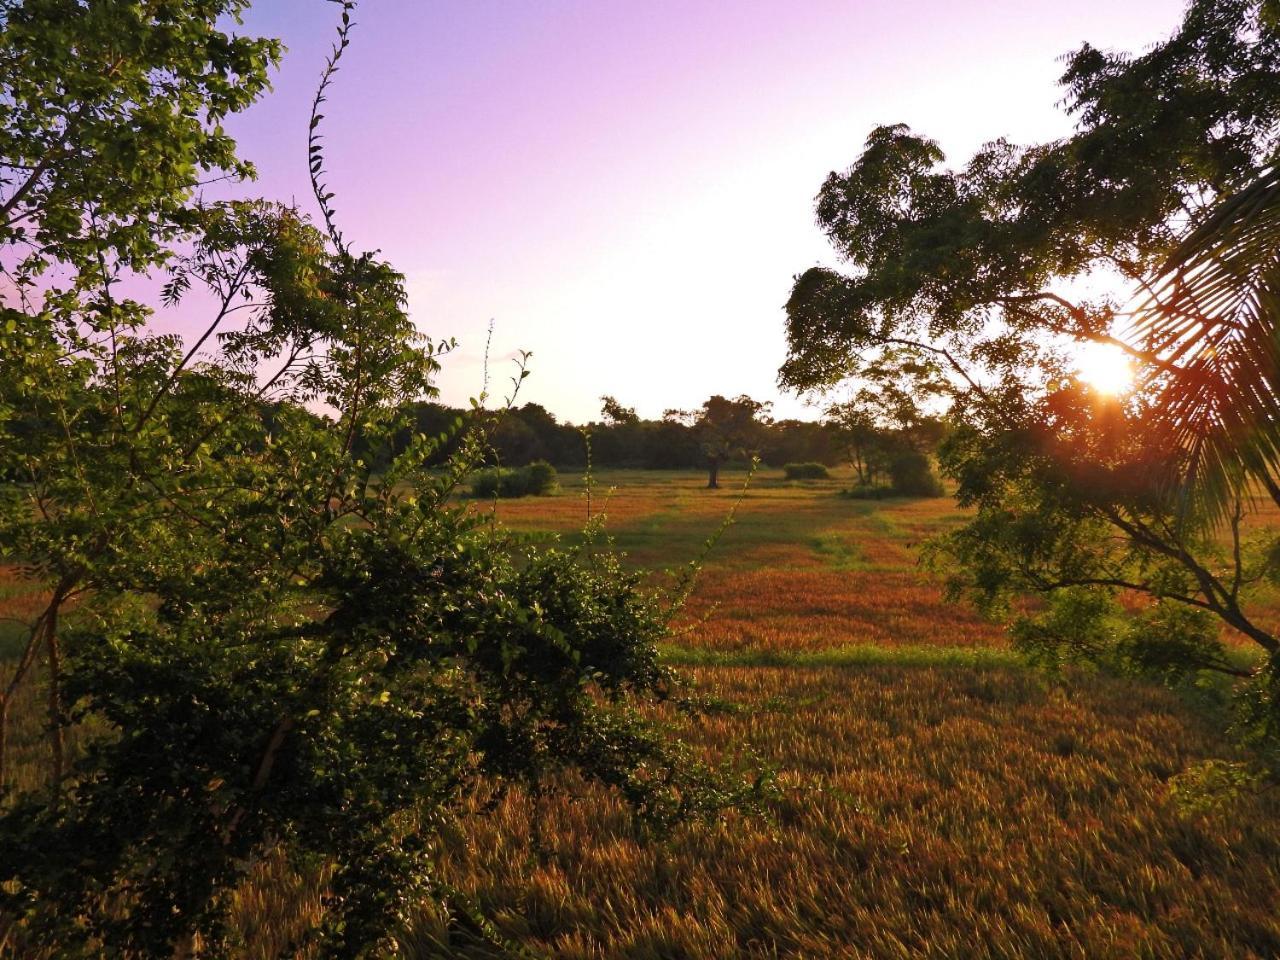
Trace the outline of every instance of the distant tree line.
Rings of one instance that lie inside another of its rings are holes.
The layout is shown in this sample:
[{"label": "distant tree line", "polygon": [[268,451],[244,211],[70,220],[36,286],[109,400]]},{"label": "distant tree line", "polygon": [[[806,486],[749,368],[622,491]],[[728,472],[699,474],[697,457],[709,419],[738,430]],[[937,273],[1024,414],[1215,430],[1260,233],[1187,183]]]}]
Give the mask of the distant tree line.
[{"label": "distant tree line", "polygon": [[[768,405],[744,396],[729,398],[716,395],[693,411],[667,410],[660,419],[645,419],[610,396],[602,397],[601,418],[581,425],[560,420],[539,403],[527,403],[499,415],[490,435],[490,464],[516,468],[544,460],[562,470],[585,468],[589,452],[593,468],[708,470],[710,486],[714,486],[721,465],[746,462],[755,455],[767,466],[780,467],[788,463],[853,464],[868,484],[877,478],[870,465],[885,465],[903,445],[930,452],[942,430],[935,420],[925,429],[917,418],[908,431],[881,413],[849,422],[850,405],[829,411],[823,421],[769,418]],[[362,453],[376,462],[394,458],[419,434],[434,437],[454,433],[458,421],[474,413],[435,402],[418,402],[410,407],[409,426],[375,450],[366,442]],[[435,455],[442,465],[452,453],[452,441],[443,444]]]}]

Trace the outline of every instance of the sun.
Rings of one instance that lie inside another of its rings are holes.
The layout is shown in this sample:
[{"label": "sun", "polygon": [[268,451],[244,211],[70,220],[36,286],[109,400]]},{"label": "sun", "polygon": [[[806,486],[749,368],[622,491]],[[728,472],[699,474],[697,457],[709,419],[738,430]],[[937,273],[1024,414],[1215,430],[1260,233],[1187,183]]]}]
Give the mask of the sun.
[{"label": "sun", "polygon": [[1121,348],[1110,344],[1092,342],[1079,345],[1075,350],[1077,357],[1077,377],[1098,393],[1113,396],[1122,394],[1133,388],[1134,370],[1129,358]]}]

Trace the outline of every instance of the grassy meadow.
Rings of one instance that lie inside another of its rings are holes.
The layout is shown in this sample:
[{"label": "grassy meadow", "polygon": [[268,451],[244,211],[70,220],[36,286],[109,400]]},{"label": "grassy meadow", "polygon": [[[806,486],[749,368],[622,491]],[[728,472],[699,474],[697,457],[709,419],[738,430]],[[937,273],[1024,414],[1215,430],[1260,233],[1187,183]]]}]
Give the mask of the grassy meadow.
[{"label": "grassy meadow", "polygon": [[[951,499],[855,501],[837,495],[845,480],[790,482],[765,469],[743,495],[735,523],[717,544],[666,653],[711,705],[705,716],[667,718],[708,760],[749,751],[776,773],[782,797],[768,820],[734,817],[714,827],[691,826],[658,843],[644,841],[615,797],[577,782],[554,798],[471,798],[467,829],[443,851],[447,879],[492,917],[500,934],[531,955],[570,958],[1051,958],[1280,957],[1280,798],[1250,792],[1194,815],[1175,803],[1170,781],[1196,762],[1234,755],[1199,706],[1157,685],[1084,673],[1051,680],[1022,666],[995,626],[948,602],[915,565],[919,544],[963,518]],[[591,510],[605,513],[613,541],[637,566],[677,569],[695,557],[741,493],[734,473],[717,492],[704,489],[705,475],[636,471],[597,476]],[[240,957],[268,958],[315,914],[324,876],[296,877],[267,862],[233,906],[246,942]],[[533,537],[576,536],[588,509],[581,481],[566,477],[557,496],[472,504]],[[401,937],[403,957],[497,957],[509,954],[427,909]],[[39,695],[33,691],[20,707],[14,742],[20,785],[41,776]],[[0,616],[21,616],[30,602],[12,576],[0,588]],[[57,953],[11,937],[8,955],[43,959]],[[0,652],[13,657],[12,627],[0,630]]]}]

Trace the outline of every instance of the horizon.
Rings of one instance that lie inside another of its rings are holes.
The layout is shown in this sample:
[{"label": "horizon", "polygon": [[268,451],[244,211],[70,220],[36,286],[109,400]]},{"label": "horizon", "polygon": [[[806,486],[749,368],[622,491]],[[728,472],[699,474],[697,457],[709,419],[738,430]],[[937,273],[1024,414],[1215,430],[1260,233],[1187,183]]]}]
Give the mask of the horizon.
[{"label": "horizon", "polygon": [[[537,402],[564,421],[598,420],[601,394],[609,394],[653,420],[667,407],[693,408],[714,393],[772,401],[777,418],[816,419],[820,408],[776,387],[775,377],[786,351],[783,308],[794,275],[816,263],[838,263],[814,221],[812,200],[827,173],[853,163],[873,125],[901,122],[938,141],[953,164],[996,136],[1026,143],[1065,135],[1073,124],[1058,107],[1061,56],[1087,41],[1102,48],[1138,51],[1173,31],[1184,3],[1153,0],[1127,5],[993,2],[964,12],[930,0],[853,6],[821,0],[797,12],[772,2],[742,5],[731,20],[709,2],[646,6],[560,2],[510,12],[493,3],[422,5],[386,0],[358,12],[352,45],[324,110],[328,177],[344,232],[358,249],[378,249],[405,275],[411,316],[424,334],[460,341],[439,378],[440,402],[458,407],[480,392],[488,325],[494,323],[489,376],[499,400],[508,360],[523,348],[534,355],[518,403]],[[259,170],[259,182],[239,189],[313,209],[305,161],[307,108],[332,37],[335,16],[304,14],[302,0],[249,9],[243,30],[282,38],[287,48],[272,94],[226,126]]]}]

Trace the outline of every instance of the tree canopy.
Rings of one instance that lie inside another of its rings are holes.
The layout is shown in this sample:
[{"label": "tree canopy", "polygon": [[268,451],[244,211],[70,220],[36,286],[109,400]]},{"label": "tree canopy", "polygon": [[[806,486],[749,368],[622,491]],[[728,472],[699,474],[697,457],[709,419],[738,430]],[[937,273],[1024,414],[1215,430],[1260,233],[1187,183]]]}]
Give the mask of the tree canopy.
[{"label": "tree canopy", "polygon": [[668,410],[666,414],[667,419],[686,423],[691,427],[708,468],[708,488],[717,488],[720,466],[733,456],[754,456],[766,422],[768,403],[757,401],[744,394],[732,399],[719,395],[710,396],[697,411]]},{"label": "tree canopy", "polygon": [[[916,344],[948,363],[961,378],[975,367],[993,374],[988,383],[1020,369],[1045,331],[1117,344],[1147,362],[1159,362],[1154,352],[1114,335],[1114,324],[1134,290],[1150,280],[1190,225],[1202,221],[1213,200],[1244,187],[1275,159],[1280,97],[1280,37],[1272,5],[1251,0],[1191,3],[1178,33],[1138,57],[1085,46],[1070,55],[1062,78],[1066,108],[1076,119],[1077,131],[1060,140],[1025,147],[994,139],[959,168],[947,168],[941,147],[903,125],[880,126],[869,134],[863,153],[848,170],[828,176],[817,197],[817,221],[850,269],[813,268],[798,277],[787,305],[789,354],[781,373],[782,383],[802,390],[830,386],[857,370],[860,349]],[[1069,282],[1095,275],[1120,281],[1092,296],[1073,296]]]},{"label": "tree canopy", "polygon": [[[341,24],[310,117],[309,167],[321,215],[318,225],[295,208],[257,199],[204,205],[193,192],[203,178],[251,174],[219,123],[263,94],[279,44],[231,32],[244,3],[226,0],[151,3],[26,0],[0,6],[0,235],[7,283],[0,292],[0,551],[43,593],[0,701],[0,734],[17,690],[39,672],[48,697],[50,782],[19,790],[0,764],[0,916],[19,921],[9,945],[55,945],[60,956],[128,957],[227,952],[230,898],[267,856],[327,877],[322,923],[302,936],[323,957],[386,955],[413,905],[429,898],[467,918],[477,914],[438,878],[435,839],[468,794],[522,784],[545,790],[565,770],[615,788],[648,824],[661,829],[748,798],[758,788],[709,771],[639,713],[639,704],[671,697],[676,680],[656,656],[674,601],[653,594],[591,535],[583,548],[527,545],[449,501],[452,491],[489,450],[497,421],[481,408],[429,435],[413,429],[412,404],[431,398],[443,346],[418,332],[406,313],[403,277],[375,254],[353,250],[340,234],[324,174],[320,107],[350,38],[352,2],[335,6]],[[154,308],[179,303],[205,325],[187,339],[156,331]],[[159,304],[122,297],[122,281],[146,271],[165,282]],[[363,455],[408,432],[405,443],[378,465]],[[435,453],[457,439],[444,470],[430,468]]]},{"label": "tree canopy", "polygon": [[[1273,285],[1276,251],[1274,170],[1280,133],[1280,22],[1275,4],[1256,0],[1193,0],[1175,34],[1136,56],[1084,46],[1068,56],[1061,83],[1076,132],[1055,142],[1022,146],[994,139],[962,166],[949,167],[939,145],[901,125],[877,127],[850,169],[829,175],[817,197],[817,220],[847,266],[811,269],[797,277],[787,307],[789,354],[779,380],[799,390],[825,390],[849,378],[885,383],[884,359],[903,349],[925,358],[946,378],[951,430],[939,456],[976,517],[935,546],[934,558],[956,591],[1011,619],[1019,645],[1045,660],[1088,659],[1180,677],[1206,670],[1240,677],[1248,729],[1276,738],[1276,635],[1252,605],[1255,594],[1280,574],[1275,531],[1250,532],[1243,519],[1260,497],[1277,503]],[[1139,369],[1134,389],[1120,398],[1100,395],[1073,375],[1071,343],[1102,342],[1126,353]],[[1223,624],[1256,642],[1264,656],[1255,666],[1235,663],[1222,643]],[[1047,606],[1030,610],[1011,601],[1029,591],[1046,595]]]}]

